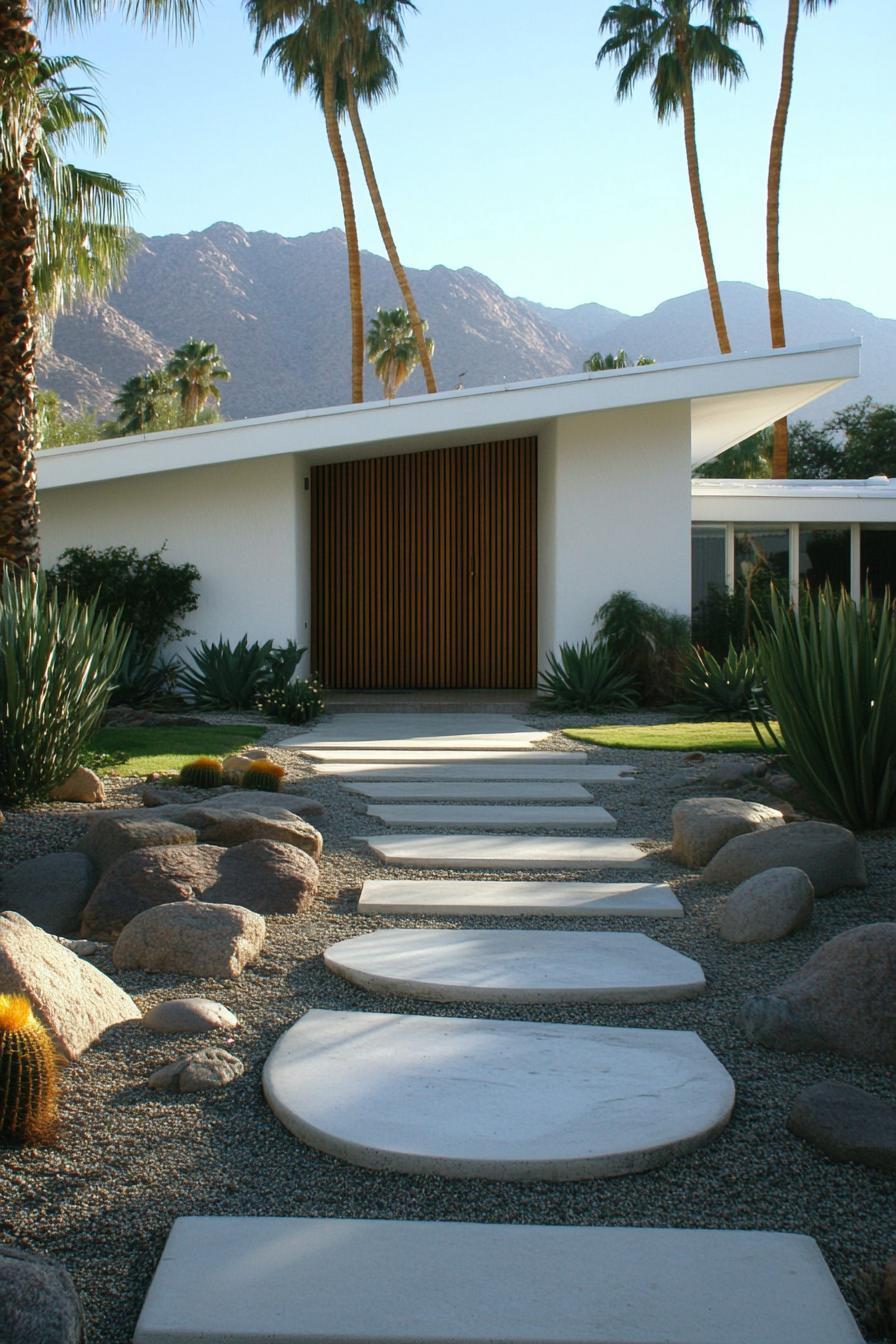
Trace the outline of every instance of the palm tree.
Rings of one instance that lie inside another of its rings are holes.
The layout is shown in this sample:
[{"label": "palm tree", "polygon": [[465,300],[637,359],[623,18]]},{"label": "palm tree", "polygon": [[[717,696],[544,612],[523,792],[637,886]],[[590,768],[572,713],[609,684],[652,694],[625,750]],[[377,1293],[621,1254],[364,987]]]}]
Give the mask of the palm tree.
[{"label": "palm tree", "polygon": [[221,393],[216,383],[229,380],[231,375],[221,359],[216,345],[193,338],[173,352],[165,370],[179,399],[183,425],[196,425],[201,412],[211,398],[220,404]]},{"label": "palm tree", "polygon": [[[371,321],[367,333],[368,359],[383,384],[384,398],[391,400],[419,363],[419,355],[416,335],[408,312],[401,308],[386,310],[378,307],[376,315]],[[432,339],[424,336],[427,352],[430,356],[435,346]]]},{"label": "palm tree", "polygon": [[162,369],[149,369],[143,374],[135,376],[125,382],[113,402],[118,413],[114,431],[121,434],[145,433],[158,424],[160,420],[167,418],[175,399],[175,389],[168,368]]},{"label": "palm tree", "polygon": [[[734,86],[747,74],[741,55],[728,44],[729,34],[743,30],[762,40],[761,28],[751,15],[746,0],[637,0],[611,5],[604,14],[599,30],[612,33],[598,53],[597,64],[612,56],[621,67],[616,86],[618,100],[627,98],[640,77],[652,76],[651,96],[660,123],[682,111],[690,192],[715,329],[721,353],[728,354],[731,350],[716,273],[702,193],[695,129],[694,84],[707,76],[724,85]],[[691,23],[698,9],[706,6],[709,24]]]},{"label": "palm tree", "polygon": [[[786,344],[780,276],[779,225],[780,190],[784,141],[792,91],[795,48],[801,7],[808,14],[814,13],[824,4],[831,7],[836,0],[787,0],[787,17],[783,47],[781,80],[771,139],[768,176],[766,226],[767,278],[771,340],[772,348],[783,348]],[[787,422],[786,418],[775,422],[772,462],[773,478],[786,478],[788,471],[788,437]]]},{"label": "palm tree", "polygon": [[[4,0],[0,7],[0,561],[20,566],[37,565],[39,556],[34,450],[36,445],[35,368],[37,345],[35,270],[41,229],[39,195],[35,180],[46,106],[46,84],[41,75],[41,54],[27,0]],[[177,27],[188,25],[198,0],[125,0],[125,12],[150,24],[169,14]],[[42,10],[46,19],[79,22],[98,16],[112,6],[107,0],[44,0]],[[65,174],[59,174],[58,187],[65,187]],[[74,229],[65,232],[71,243]]]},{"label": "palm tree", "polygon": [[346,105],[369,193],[385,248],[406,306],[428,392],[435,393],[437,388],[431,360],[432,341],[425,337],[426,324],[422,320],[393,236],[383,202],[358,108],[359,99],[370,106],[395,90],[397,86],[395,64],[405,40],[402,25],[402,10],[417,11],[411,0],[378,0],[374,6],[367,5],[368,11],[372,10],[370,27],[363,30],[360,43],[351,49],[354,70],[345,77]]},{"label": "palm tree", "polygon": [[247,0],[247,14],[255,30],[255,46],[257,52],[271,36],[275,38],[264,56],[264,66],[273,65],[296,94],[308,86],[323,111],[328,142],[338,177],[346,238],[351,322],[351,381],[353,402],[363,402],[364,329],[360,253],[350,176],[339,127],[340,108],[346,106],[346,69],[351,69],[350,47],[361,40],[360,28],[366,27],[366,14],[357,0]]}]

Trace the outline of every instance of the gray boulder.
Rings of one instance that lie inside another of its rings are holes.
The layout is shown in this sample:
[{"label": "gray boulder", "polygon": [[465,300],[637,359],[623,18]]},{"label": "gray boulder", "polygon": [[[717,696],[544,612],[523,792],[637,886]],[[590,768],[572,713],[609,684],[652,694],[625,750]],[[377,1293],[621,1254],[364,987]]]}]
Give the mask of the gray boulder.
[{"label": "gray boulder", "polygon": [[830,1050],[838,1054],[896,1064],[896,923],[879,923],[852,928],[821,946],[800,969],[770,994],[747,998],[738,1017],[748,1037],[757,1044],[790,1052]]},{"label": "gray boulder", "polygon": [[51,1035],[60,1053],[68,1060],[75,1060],[110,1027],[132,1020],[139,1020],[141,1014],[135,1003],[111,978],[64,946],[53,936],[32,925],[21,915],[8,911],[0,915],[0,993],[25,995]]},{"label": "gray boulder", "polygon": [[719,930],[722,937],[733,943],[751,943],[773,941],[787,936],[811,922],[814,905],[814,891],[807,875],[800,869],[783,867],[769,869],[745,881],[729,894],[722,911]]},{"label": "gray boulder", "polygon": [[[142,792],[144,807],[152,808],[155,814],[179,822],[184,807],[221,808],[229,811],[270,812],[289,812],[301,817],[318,817],[324,814],[323,804],[308,796],[285,793],[268,793],[258,790],[244,790],[229,786],[219,787],[212,796],[197,800],[192,791],[175,788],[154,788],[147,785]],[[128,815],[145,815],[141,809],[128,809]]]},{"label": "gray boulder", "polygon": [[851,1161],[896,1174],[896,1105],[851,1085],[835,1081],[826,1081],[803,1090],[795,1099],[787,1123],[791,1132],[813,1144],[835,1161]]},{"label": "gray boulder", "polygon": [[792,823],[775,829],[737,836],[726,843],[708,864],[702,875],[704,881],[718,884],[739,883],[770,868],[791,867],[801,869],[808,877],[817,896],[824,896],[844,887],[866,887],[867,879],[864,861],[855,837],[851,831],[833,824],[816,821]]},{"label": "gray boulder", "polygon": [[200,842],[230,848],[253,840],[268,839],[292,845],[306,853],[314,860],[319,860],[323,847],[322,836],[311,824],[291,812],[261,812],[237,811],[221,808],[206,814],[207,820],[200,830]]},{"label": "gray boulder", "polygon": [[84,1344],[86,1337],[85,1322],[79,1298],[67,1269],[54,1260],[16,1247],[1,1245],[0,1250],[0,1340],[5,1344]]},{"label": "gray boulder", "polygon": [[85,854],[75,851],[48,854],[21,862],[7,870],[0,881],[0,909],[15,911],[48,933],[66,935],[77,931],[83,909],[95,884],[97,875],[93,865]]},{"label": "gray boulder", "polygon": [[237,1017],[223,1005],[213,1000],[201,997],[169,999],[157,1004],[144,1015],[142,1025],[145,1029],[160,1033],[203,1033],[215,1030],[231,1030],[239,1025]]},{"label": "gray boulder", "polygon": [[228,849],[205,844],[140,850],[126,854],[102,876],[83,911],[81,936],[112,941],[135,916],[155,906],[196,900],[240,906],[261,914],[296,914],[311,903],[319,887],[319,871],[314,860],[295,846],[270,840],[256,840]]},{"label": "gray boulder", "polygon": [[672,857],[674,861],[693,868],[702,868],[733,837],[784,825],[784,819],[779,810],[758,803],[723,797],[696,797],[682,801],[673,808],[672,817],[673,826]]},{"label": "gray boulder", "polygon": [[125,854],[134,851],[160,847],[188,846],[197,844],[197,832],[191,828],[168,819],[125,816],[104,816],[92,823],[78,845],[80,850],[88,856],[100,873],[104,872]]},{"label": "gray boulder", "polygon": [[240,906],[191,901],[156,906],[139,914],[124,927],[113,948],[113,963],[120,970],[138,969],[153,972],[170,972],[203,978],[236,979],[245,967],[259,957],[264,943],[266,931],[264,917]]},{"label": "gray boulder", "polygon": [[220,1047],[209,1047],[177,1060],[153,1073],[147,1082],[152,1089],[182,1092],[196,1092],[210,1090],[225,1086],[244,1074],[244,1065],[239,1059]]}]

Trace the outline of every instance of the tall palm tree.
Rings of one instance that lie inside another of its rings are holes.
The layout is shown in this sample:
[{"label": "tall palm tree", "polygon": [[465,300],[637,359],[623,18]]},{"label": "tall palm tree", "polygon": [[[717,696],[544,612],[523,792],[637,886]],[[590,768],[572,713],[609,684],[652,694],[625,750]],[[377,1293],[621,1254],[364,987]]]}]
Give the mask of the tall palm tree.
[{"label": "tall palm tree", "polygon": [[[733,88],[747,74],[740,54],[727,42],[730,35],[743,31],[762,39],[761,28],[749,12],[748,0],[639,0],[611,5],[604,14],[599,31],[612,34],[598,51],[597,64],[612,56],[621,67],[616,86],[617,98],[624,101],[640,77],[652,76],[651,93],[657,117],[661,123],[682,112],[690,192],[715,329],[721,353],[730,353],[731,349],[713,257],[701,185],[695,127],[694,84],[707,76]],[[692,20],[705,6],[709,23],[695,25]]]},{"label": "tall palm tree", "polygon": [[195,425],[198,421],[200,413],[210,400],[220,403],[221,393],[216,383],[229,380],[231,375],[221,359],[216,345],[193,338],[173,352],[165,370],[178,397],[184,425]]},{"label": "tall palm tree", "polygon": [[360,31],[360,41],[349,48],[353,69],[345,77],[346,105],[371,201],[385,248],[406,306],[428,393],[436,393],[437,387],[431,360],[432,341],[425,337],[426,324],[422,320],[405,269],[401,261],[384,206],[358,107],[359,100],[371,105],[394,91],[397,86],[396,65],[405,39],[402,24],[402,11],[417,12],[412,0],[377,0],[374,4],[366,4],[371,26]]},{"label": "tall palm tree", "polygon": [[[784,142],[793,84],[794,58],[801,5],[806,14],[813,14],[823,5],[832,6],[836,0],[787,0],[787,16],[783,47],[781,80],[771,139],[768,176],[766,225],[767,277],[771,341],[773,348],[783,348],[786,344],[780,276],[779,230],[780,191]],[[786,418],[775,422],[772,461],[772,476],[785,479],[788,473],[788,437],[787,422]]]},{"label": "tall palm tree", "polygon": [[125,381],[113,402],[118,413],[114,430],[124,435],[147,432],[172,408],[176,394],[168,369],[149,369],[143,374],[137,375]]},{"label": "tall palm tree", "polygon": [[[391,400],[419,363],[419,354],[416,335],[408,312],[401,308],[386,310],[378,307],[376,315],[371,321],[367,333],[368,359],[383,384],[384,398]],[[430,356],[434,348],[433,340],[424,336],[425,346]]]},{"label": "tall palm tree", "polygon": [[[40,148],[42,119],[46,105],[41,96],[41,54],[27,0],[0,0],[0,561],[22,566],[37,565],[39,558],[35,457],[37,422],[34,399],[37,328],[35,270],[40,229],[39,200],[34,178]],[[176,27],[188,24],[199,0],[123,0],[125,12],[150,24],[168,15]],[[95,17],[113,6],[106,0],[44,0],[42,10],[47,19],[74,23]]]},{"label": "tall palm tree", "polygon": [[264,66],[273,65],[296,94],[308,87],[323,111],[329,148],[337,172],[346,238],[351,324],[351,385],[353,402],[363,402],[364,335],[361,266],[355,211],[349,171],[339,128],[340,108],[345,106],[346,94],[345,70],[351,67],[350,47],[361,39],[367,16],[357,0],[247,0],[247,14],[255,30],[256,52],[273,36],[264,58]]}]

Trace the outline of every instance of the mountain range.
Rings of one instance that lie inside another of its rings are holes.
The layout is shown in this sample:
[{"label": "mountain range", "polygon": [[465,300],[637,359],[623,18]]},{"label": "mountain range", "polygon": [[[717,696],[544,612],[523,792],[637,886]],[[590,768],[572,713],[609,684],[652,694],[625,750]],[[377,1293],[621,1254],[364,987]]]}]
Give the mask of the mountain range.
[{"label": "mountain range", "polygon": [[[39,364],[39,385],[57,391],[68,410],[81,406],[109,415],[113,396],[127,378],[164,363],[172,349],[192,337],[215,342],[233,377],[222,388],[222,414],[234,419],[347,403],[350,399],[345,237],[335,229],[290,239],[221,222],[201,231],[141,238],[122,288],[101,302],[57,319],[52,345]],[[509,296],[489,278],[470,268],[409,270],[410,282],[435,342],[434,367],[440,390],[554,376],[580,371],[584,359],[594,351],[626,350],[633,360],[643,354],[664,361],[712,355],[717,349],[705,290],[670,299],[648,314],[635,317],[593,302],[564,310]],[[789,342],[797,346],[860,334],[864,342],[862,377],[816,402],[806,414],[818,423],[840,407],[867,395],[884,402],[896,402],[896,323],[843,302],[786,291],[783,301]],[[722,293],[735,354],[769,348],[766,292],[746,283],[722,283]],[[366,251],[362,257],[365,314],[402,303],[388,260]],[[381,397],[380,385],[368,367],[364,395],[371,400]],[[419,370],[405,383],[404,394],[424,392]]]}]

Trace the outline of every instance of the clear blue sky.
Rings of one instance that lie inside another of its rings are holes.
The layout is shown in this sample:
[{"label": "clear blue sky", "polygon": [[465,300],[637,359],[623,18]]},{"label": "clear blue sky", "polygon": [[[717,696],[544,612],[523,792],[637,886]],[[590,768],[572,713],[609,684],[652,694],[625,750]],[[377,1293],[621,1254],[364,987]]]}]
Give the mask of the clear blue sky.
[{"label": "clear blue sky", "polygon": [[[681,123],[658,127],[645,85],[624,105],[614,101],[614,69],[593,66],[604,0],[418,0],[419,14],[407,23],[408,42],[398,97],[367,114],[367,127],[383,191],[403,257],[413,266],[473,266],[512,293],[562,307],[592,300],[635,314],[704,284],[686,182]],[[196,230],[222,219],[291,236],[341,225],[339,198],[321,116],[309,97],[293,98],[273,74],[263,75],[237,0],[209,0],[192,44],[144,34],[113,19],[75,34],[56,30],[46,44],[51,51],[83,54],[100,66],[111,137],[101,166],[142,187],[144,198],[136,225],[147,234]],[[896,42],[896,0],[839,0],[801,23],[795,89],[785,154],[782,212],[782,270],[785,287],[848,301],[896,319],[896,111],[891,70]],[[776,97],[785,0],[754,0],[754,12],[765,30],[765,49],[742,43],[751,79],[733,94],[705,86],[698,94],[697,120],[707,206],[720,278],[764,283],[764,199],[769,134]],[[383,250],[356,170],[362,246]]]}]

